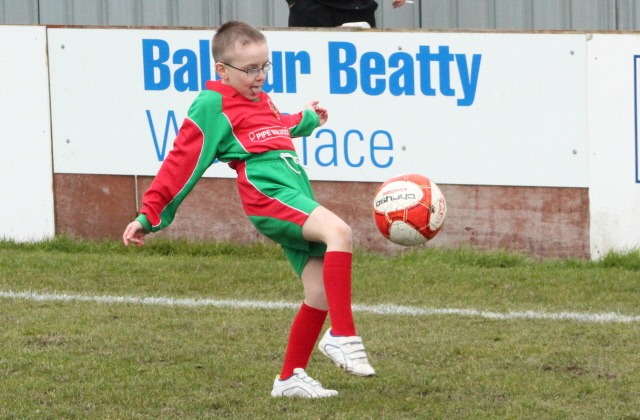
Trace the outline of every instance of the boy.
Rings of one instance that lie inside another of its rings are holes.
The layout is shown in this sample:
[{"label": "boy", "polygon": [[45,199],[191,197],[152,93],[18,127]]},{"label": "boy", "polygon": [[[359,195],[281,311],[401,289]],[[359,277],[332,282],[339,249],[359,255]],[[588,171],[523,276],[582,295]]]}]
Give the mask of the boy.
[{"label": "boy", "polygon": [[242,22],[232,21],[222,25],[213,37],[212,52],[219,80],[209,82],[192,104],[175,140],[174,145],[149,188],[144,195],[138,217],[126,227],[122,238],[125,244],[143,245],[145,234],[159,230],[171,223],[178,207],[204,172],[217,158],[236,170],[238,187],[244,210],[258,230],[282,246],[287,257],[301,279],[304,292],[304,300],[292,324],[282,368],[273,385],[271,396],[317,398],[336,396],[338,391],[326,389],[304,372],[328,313],[332,324],[318,344],[321,352],[346,371],[357,376],[372,376],[376,374],[368,361],[361,338],[356,335],[351,306],[352,233],[350,227],[336,215],[315,201],[308,178],[296,154],[291,138],[310,135],[313,130],[327,121],[328,112],[315,101],[310,101],[304,111],[291,115],[281,115],[262,87],[271,66],[266,38],[260,31]]}]

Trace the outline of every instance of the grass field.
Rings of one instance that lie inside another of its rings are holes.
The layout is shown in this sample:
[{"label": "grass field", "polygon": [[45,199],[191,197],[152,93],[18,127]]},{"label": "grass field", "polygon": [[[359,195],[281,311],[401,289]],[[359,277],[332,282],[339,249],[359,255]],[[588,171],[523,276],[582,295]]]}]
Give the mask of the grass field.
[{"label": "grass field", "polygon": [[536,261],[510,252],[422,249],[391,257],[357,251],[354,260],[354,298],[356,322],[379,376],[365,379],[347,376],[316,350],[307,371],[326,386],[340,391],[340,397],[326,400],[272,399],[269,395],[273,378],[279,370],[291,320],[302,298],[301,287],[277,246],[265,245],[194,244],[156,240],[141,248],[126,248],[116,242],[87,242],[62,238],[37,244],[0,243],[0,376],[0,418],[105,418],[376,419],[454,419],[487,418],[538,419],[640,419],[640,253],[610,254],[601,261]]}]

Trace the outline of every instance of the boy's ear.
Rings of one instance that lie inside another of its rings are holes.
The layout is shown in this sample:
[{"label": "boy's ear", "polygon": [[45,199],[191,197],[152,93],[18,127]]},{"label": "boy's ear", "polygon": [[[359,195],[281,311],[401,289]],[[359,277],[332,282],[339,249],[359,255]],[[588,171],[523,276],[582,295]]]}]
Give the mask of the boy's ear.
[{"label": "boy's ear", "polygon": [[221,79],[226,79],[228,78],[227,74],[227,70],[225,65],[219,62],[215,63],[215,71]]}]

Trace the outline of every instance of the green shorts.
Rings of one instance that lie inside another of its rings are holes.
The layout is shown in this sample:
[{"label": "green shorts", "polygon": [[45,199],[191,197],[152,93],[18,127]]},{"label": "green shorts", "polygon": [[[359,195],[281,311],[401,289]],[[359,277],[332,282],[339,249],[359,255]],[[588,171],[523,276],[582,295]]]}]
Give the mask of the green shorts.
[{"label": "green shorts", "polygon": [[273,151],[253,156],[236,167],[238,175],[238,187],[244,210],[255,227],[263,234],[283,247],[285,254],[297,273],[301,274],[310,257],[323,257],[327,246],[323,243],[306,241],[302,235],[302,227],[311,212],[320,205],[315,200],[309,180],[294,151]]}]

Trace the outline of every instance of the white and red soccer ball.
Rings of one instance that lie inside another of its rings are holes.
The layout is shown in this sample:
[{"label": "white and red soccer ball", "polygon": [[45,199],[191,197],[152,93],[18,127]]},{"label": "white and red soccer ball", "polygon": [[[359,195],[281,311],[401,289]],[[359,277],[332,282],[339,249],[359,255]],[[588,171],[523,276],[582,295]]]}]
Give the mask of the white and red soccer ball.
[{"label": "white and red soccer ball", "polygon": [[447,208],[444,196],[436,184],[427,177],[417,174],[405,174],[388,179],[377,190],[373,203],[373,215],[375,223],[382,235],[397,244],[407,246],[420,245],[434,238],[441,229],[446,218]]}]

